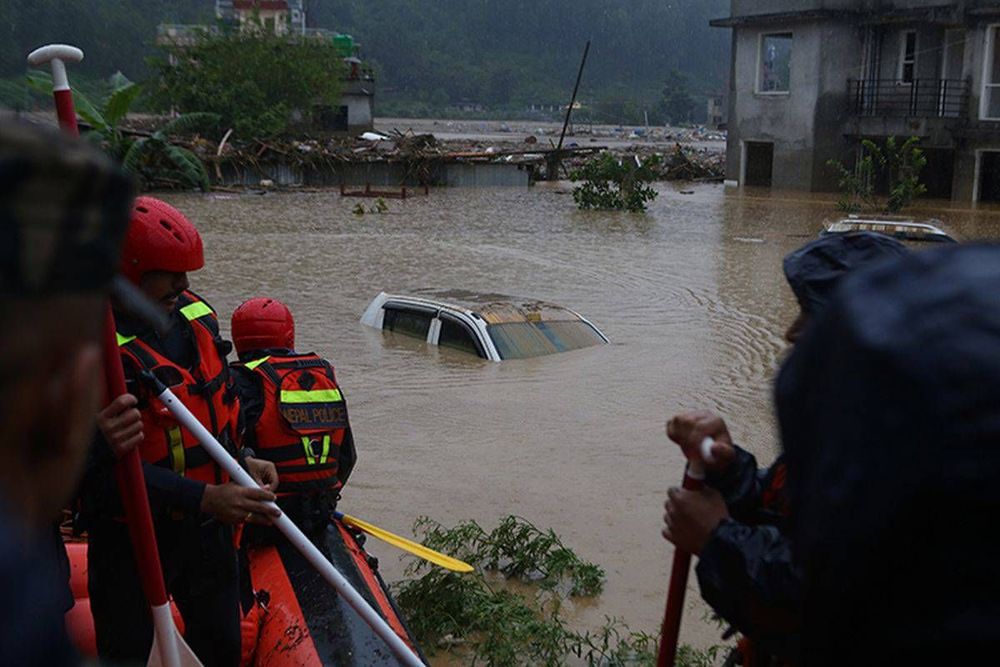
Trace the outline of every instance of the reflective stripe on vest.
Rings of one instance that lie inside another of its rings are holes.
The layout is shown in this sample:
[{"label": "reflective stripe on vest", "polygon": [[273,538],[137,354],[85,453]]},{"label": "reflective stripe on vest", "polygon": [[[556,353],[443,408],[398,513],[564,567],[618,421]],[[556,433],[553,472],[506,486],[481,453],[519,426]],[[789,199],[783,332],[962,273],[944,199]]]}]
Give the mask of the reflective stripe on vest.
[{"label": "reflective stripe on vest", "polygon": [[253,370],[270,359],[270,355],[265,357],[249,362],[245,364],[245,367],[250,370]]},{"label": "reflective stripe on vest", "polygon": [[317,456],[315,451],[313,445],[317,441],[307,436],[301,438],[305,452],[307,464],[312,465],[318,464],[322,465],[326,464],[329,456],[331,440],[331,436],[327,434],[322,437],[322,450],[317,461]]},{"label": "reflective stripe on vest", "polygon": [[281,390],[280,395],[280,399],[281,403],[298,404],[318,403],[327,402],[340,402],[343,400],[341,392],[337,389],[325,389],[308,391],[300,390]]},{"label": "reflective stripe on vest", "polygon": [[199,301],[180,308],[180,312],[189,322],[207,315],[213,314],[211,307],[203,301]]},{"label": "reflective stripe on vest", "polygon": [[176,473],[182,475],[184,474],[186,467],[185,449],[181,429],[180,427],[173,427],[166,430],[168,444],[169,456],[172,470]]}]

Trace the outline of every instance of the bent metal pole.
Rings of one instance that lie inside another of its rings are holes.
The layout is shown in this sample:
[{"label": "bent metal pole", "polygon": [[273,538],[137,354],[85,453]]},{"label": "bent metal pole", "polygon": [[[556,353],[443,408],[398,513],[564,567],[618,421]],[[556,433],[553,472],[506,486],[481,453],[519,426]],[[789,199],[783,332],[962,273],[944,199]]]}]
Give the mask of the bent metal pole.
[{"label": "bent metal pole", "polygon": [[[668,589],[666,606],[657,663],[657,667],[674,667],[679,636],[680,625],[690,564],[691,554],[675,548]],[[686,469],[682,486],[688,490],[699,490],[703,488],[705,473],[701,460],[690,460]],[[701,459],[707,462],[712,462],[711,448],[714,441],[710,438],[705,438],[700,445]]]},{"label": "bent metal pole", "polygon": [[[138,452],[134,449],[120,459],[115,468],[115,475],[126,512],[126,519],[141,583],[150,605],[154,629],[153,645],[148,663],[152,667],[201,667],[200,662],[176,631],[166,593],[146,489]],[[79,136],[72,93],[68,81],[65,62],[81,62],[84,53],[78,48],[63,44],[51,44],[35,50],[26,58],[31,66],[51,65],[53,81],[53,93],[60,127],[71,136]],[[111,307],[107,304],[102,345],[108,402],[127,392],[115,333],[116,329]]]},{"label": "bent metal pole", "polygon": [[[283,512],[280,517],[274,520],[274,524],[311,564],[335,589],[362,618],[389,646],[402,663],[410,667],[423,667],[424,663],[416,654],[350,584],[319,550]],[[215,462],[228,473],[233,480],[244,487],[260,488],[250,476],[174,394],[154,377],[150,376],[150,381],[155,382],[159,393],[158,398],[183,427],[192,433]]]}]

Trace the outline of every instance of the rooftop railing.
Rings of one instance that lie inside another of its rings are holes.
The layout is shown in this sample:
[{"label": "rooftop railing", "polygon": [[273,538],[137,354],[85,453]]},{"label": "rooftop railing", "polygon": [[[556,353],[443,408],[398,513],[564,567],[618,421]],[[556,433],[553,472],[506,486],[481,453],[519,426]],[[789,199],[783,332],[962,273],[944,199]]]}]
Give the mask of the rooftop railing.
[{"label": "rooftop railing", "polygon": [[904,82],[896,80],[858,80],[852,79],[848,81],[852,114],[860,117],[929,118],[958,118],[966,116],[970,83],[966,80],[940,79],[916,79],[911,82]]}]

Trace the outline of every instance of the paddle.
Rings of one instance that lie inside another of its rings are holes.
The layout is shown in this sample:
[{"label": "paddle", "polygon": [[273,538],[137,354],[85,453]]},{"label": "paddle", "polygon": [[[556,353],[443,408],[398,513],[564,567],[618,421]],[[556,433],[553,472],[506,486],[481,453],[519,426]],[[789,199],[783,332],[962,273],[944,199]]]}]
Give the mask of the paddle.
[{"label": "paddle", "polygon": [[335,516],[347,525],[358,529],[381,540],[430,562],[450,570],[462,573],[474,571],[472,566],[460,560],[433,550],[423,545],[402,537],[354,517],[335,511]]},{"label": "paddle", "polygon": [[[666,607],[657,662],[657,667],[674,667],[678,642],[680,625],[691,557],[690,553],[675,549],[668,590]],[[704,485],[704,470],[700,460],[689,460],[685,473],[682,486],[688,490],[701,490]],[[701,460],[708,462],[712,461],[711,448],[714,442],[712,438],[705,438],[701,443],[700,448]]]},{"label": "paddle", "polygon": [[[147,664],[151,667],[201,667],[201,663],[180,636],[175,627],[165,589],[148,499],[138,451],[132,448],[116,465],[115,473],[126,514],[126,518],[140,580],[150,606],[154,629],[153,645]],[[53,77],[53,91],[60,128],[72,136],[79,136],[73,99],[66,72],[65,61],[78,62],[83,59],[83,52],[78,48],[61,44],[51,44],[35,50],[28,56],[28,63],[34,67],[50,63]],[[126,392],[113,315],[108,303],[102,342],[105,365],[106,394],[109,402]]]},{"label": "paddle", "polygon": [[[323,554],[284,513],[272,522],[310,563],[363,619],[389,646],[402,663],[410,667],[421,667],[425,664],[417,655],[392,629],[386,622],[348,582]],[[156,390],[158,398],[178,422],[192,434],[211,457],[234,481],[244,487],[259,488],[257,484],[216,439],[158,378],[148,372],[144,377]]]}]

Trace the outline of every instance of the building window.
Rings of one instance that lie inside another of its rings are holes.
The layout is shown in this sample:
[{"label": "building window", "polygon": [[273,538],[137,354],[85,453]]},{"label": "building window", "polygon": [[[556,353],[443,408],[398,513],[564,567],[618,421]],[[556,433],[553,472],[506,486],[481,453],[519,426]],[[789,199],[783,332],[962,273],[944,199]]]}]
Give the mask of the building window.
[{"label": "building window", "polygon": [[790,88],[790,70],[793,35],[788,33],[762,35],[760,45],[759,56],[758,93],[788,93]]},{"label": "building window", "polygon": [[917,35],[916,31],[905,31],[902,36],[900,51],[899,70],[897,78],[899,82],[910,84],[915,80],[917,49]]},{"label": "building window", "polygon": [[981,98],[980,117],[984,119],[995,120],[1000,120],[1000,48],[997,47],[1000,40],[1000,25],[991,25],[987,31],[984,68],[983,87]]}]

